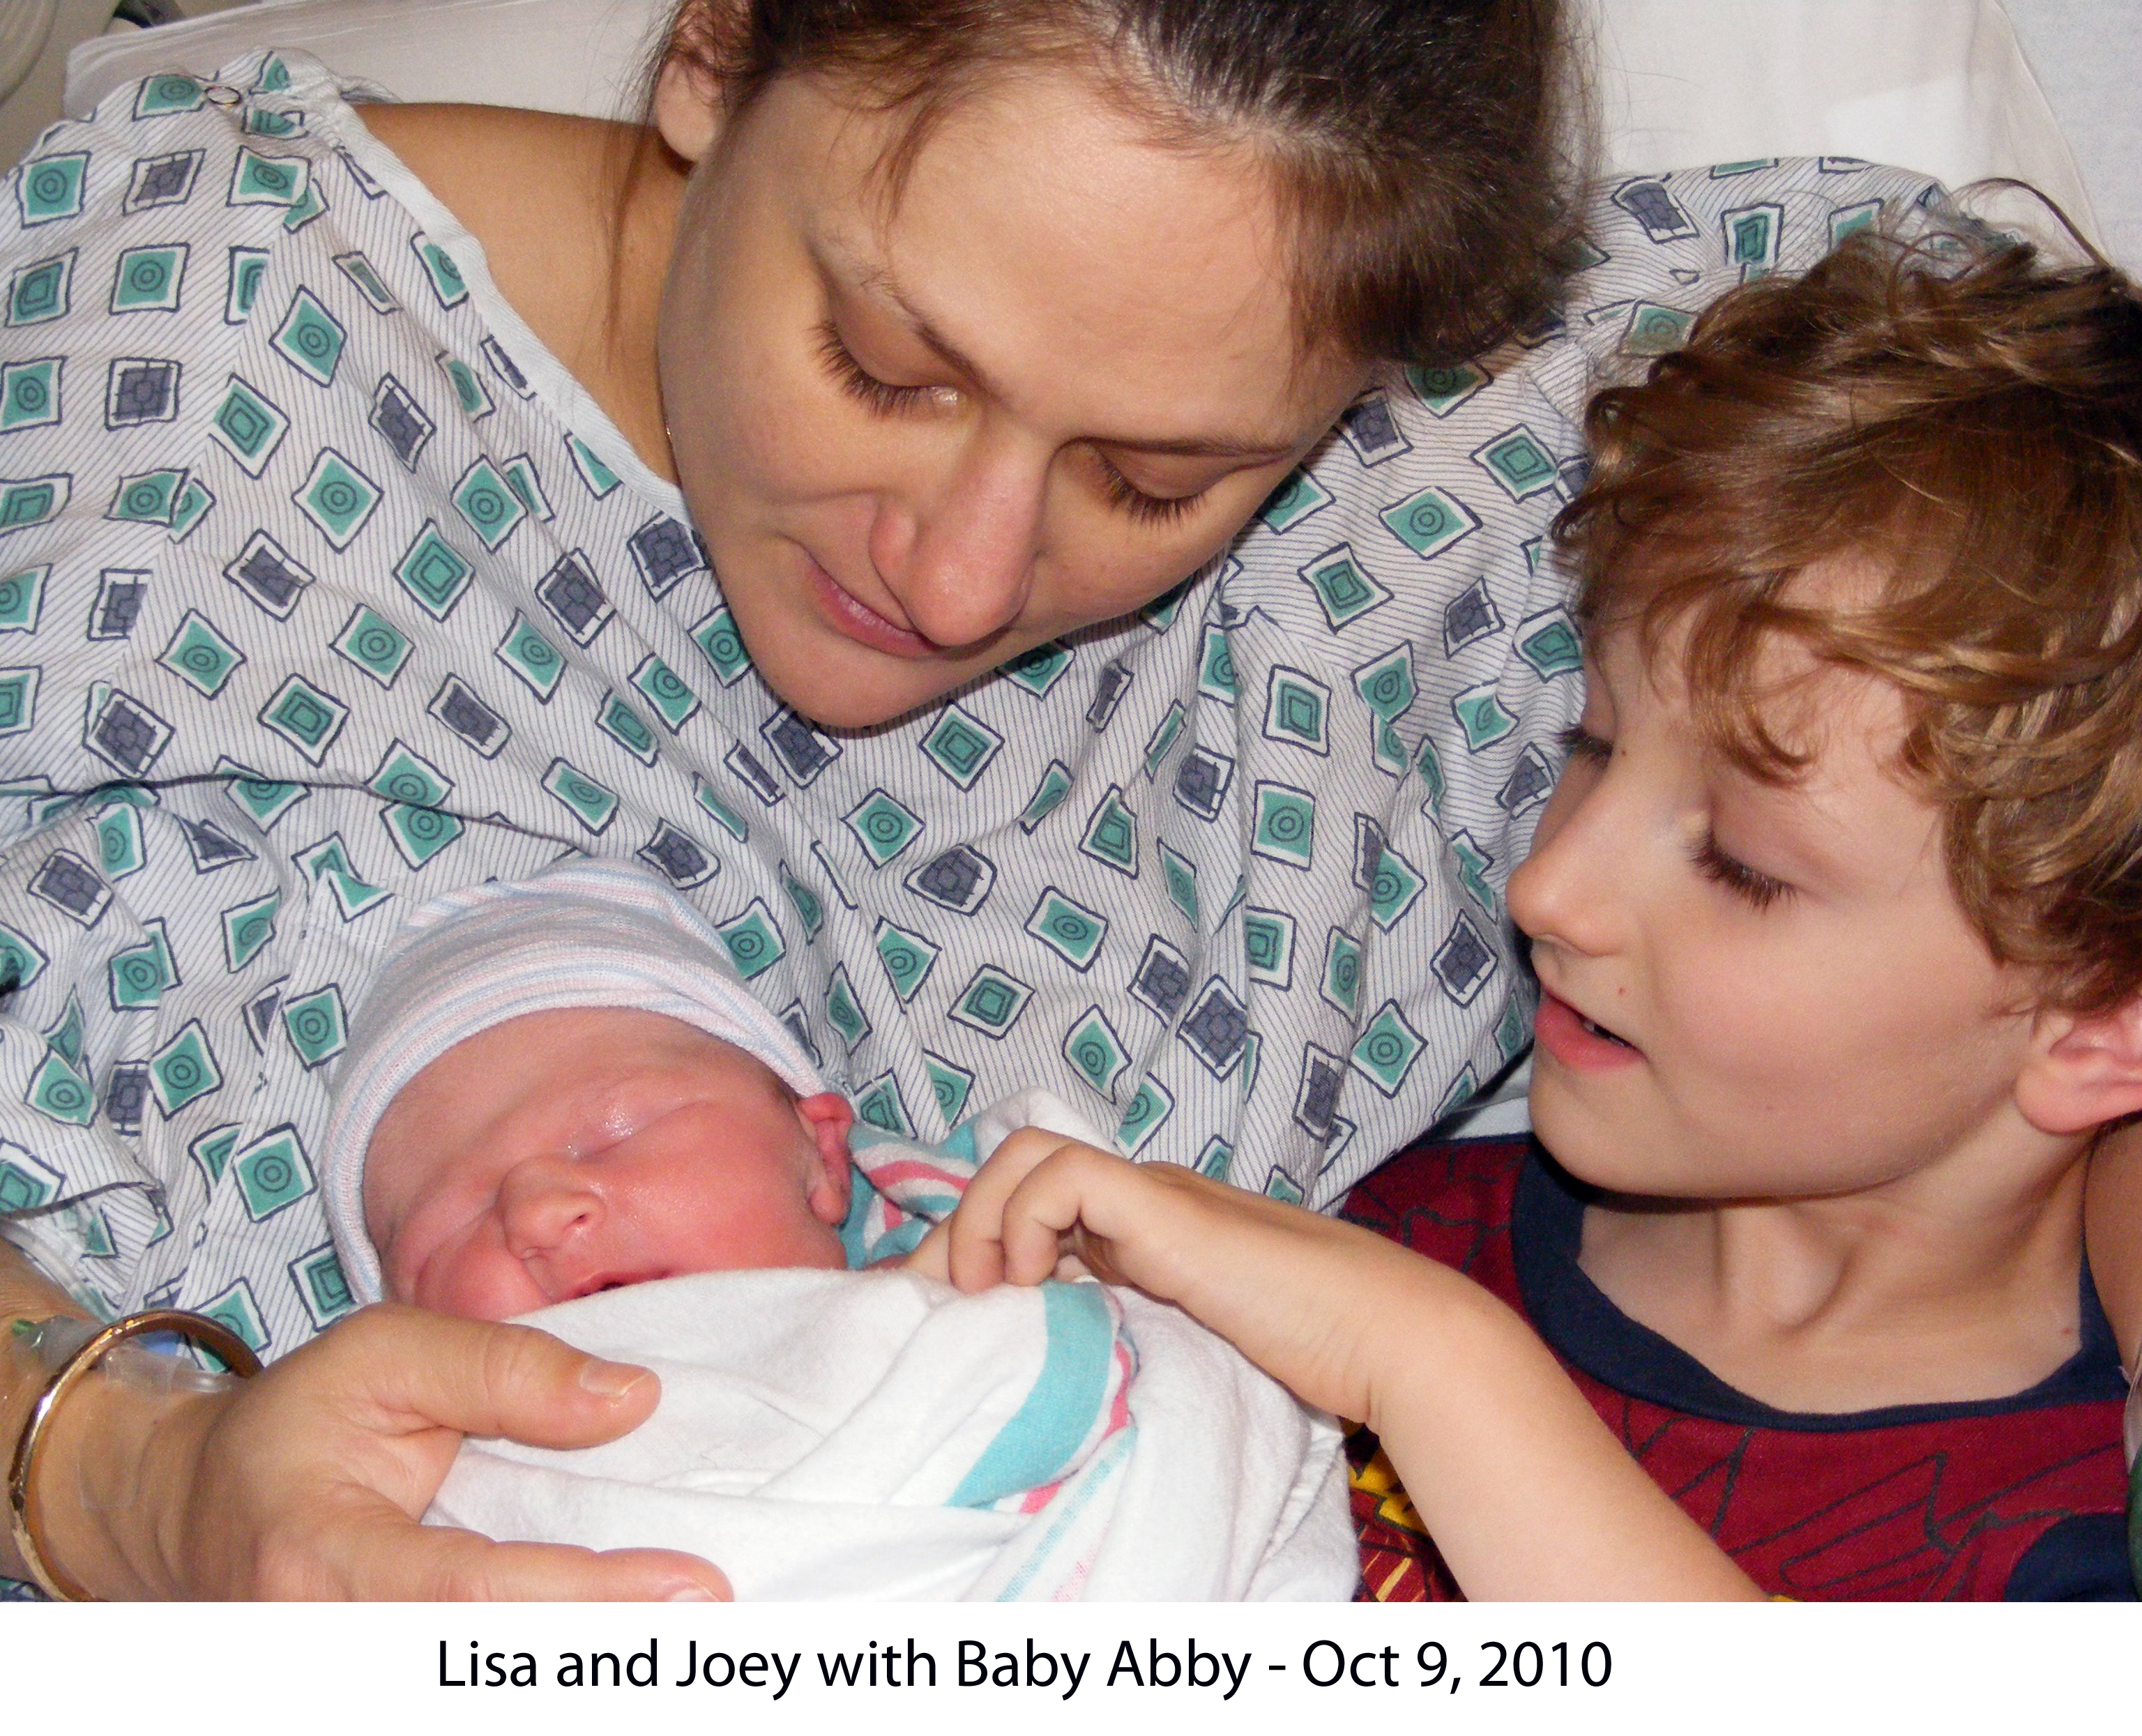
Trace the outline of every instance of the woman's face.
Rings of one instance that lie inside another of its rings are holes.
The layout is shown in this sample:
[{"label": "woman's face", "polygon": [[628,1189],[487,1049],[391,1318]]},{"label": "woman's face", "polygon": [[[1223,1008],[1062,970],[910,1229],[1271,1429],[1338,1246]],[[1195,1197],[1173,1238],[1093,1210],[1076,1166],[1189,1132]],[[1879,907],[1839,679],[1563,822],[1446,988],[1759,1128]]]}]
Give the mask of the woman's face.
[{"label": "woman's face", "polygon": [[832,727],[874,724],[907,713],[1027,649],[1148,603],[1218,552],[1362,386],[1368,369],[1349,356],[1300,353],[1278,215],[1264,176],[1242,155],[1158,145],[1074,72],[1034,68],[964,97],[930,132],[896,192],[883,165],[904,121],[852,106],[813,79],[781,80],[712,149],[710,112],[683,73],[667,74],[657,113],[673,145],[701,159],[685,194],[660,321],[660,374],[677,471],[742,634],[767,683],[805,714]]}]

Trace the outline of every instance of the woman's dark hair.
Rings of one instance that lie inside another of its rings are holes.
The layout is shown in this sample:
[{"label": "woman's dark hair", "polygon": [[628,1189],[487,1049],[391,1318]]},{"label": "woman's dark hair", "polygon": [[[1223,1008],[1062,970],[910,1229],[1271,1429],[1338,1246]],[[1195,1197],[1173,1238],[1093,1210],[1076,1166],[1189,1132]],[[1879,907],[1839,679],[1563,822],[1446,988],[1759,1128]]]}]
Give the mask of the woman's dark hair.
[{"label": "woman's dark hair", "polygon": [[682,0],[654,72],[679,60],[722,93],[733,119],[780,77],[804,73],[843,80],[872,106],[906,113],[911,125],[886,165],[896,185],[935,116],[995,70],[1039,59],[1064,60],[1096,72],[1106,92],[1156,126],[1161,140],[1188,146],[1244,145],[1266,162],[1292,233],[1299,318],[1305,343],[1334,343],[1367,359],[1439,364],[1488,350],[1550,303],[1573,219],[1579,94],[1561,0]]}]

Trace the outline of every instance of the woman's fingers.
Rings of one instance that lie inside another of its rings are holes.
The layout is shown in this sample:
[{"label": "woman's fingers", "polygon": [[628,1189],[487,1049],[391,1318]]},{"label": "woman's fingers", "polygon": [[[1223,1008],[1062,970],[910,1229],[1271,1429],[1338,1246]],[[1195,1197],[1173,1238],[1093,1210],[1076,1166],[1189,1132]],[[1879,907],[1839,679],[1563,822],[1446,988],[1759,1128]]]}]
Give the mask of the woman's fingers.
[{"label": "woman's fingers", "polygon": [[604,1553],[540,1544],[497,1544],[473,1533],[419,1524],[466,1433],[566,1448],[612,1440],[646,1418],[659,1393],[650,1372],[586,1355],[539,1331],[384,1305],[359,1313],[254,1378],[190,1413],[187,1428],[173,1431],[165,1480],[184,1507],[169,1576],[180,1595],[285,1598],[652,1600],[728,1597],[728,1586],[717,1568],[693,1556],[653,1549]]},{"label": "woman's fingers", "polygon": [[470,1531],[418,1525],[382,1501],[349,1513],[348,1524],[328,1534],[318,1590],[288,1590],[284,1595],[432,1601],[616,1601],[727,1600],[732,1595],[726,1578],[708,1563],[679,1552],[645,1548],[599,1552],[573,1546],[521,1542],[497,1543]]},{"label": "woman's fingers", "polygon": [[533,1328],[462,1319],[384,1304],[352,1317],[317,1342],[337,1354],[333,1382],[353,1416],[387,1433],[443,1428],[457,1433],[556,1448],[593,1445],[616,1438],[650,1416],[659,1397],[659,1383],[651,1370],[595,1358]]}]

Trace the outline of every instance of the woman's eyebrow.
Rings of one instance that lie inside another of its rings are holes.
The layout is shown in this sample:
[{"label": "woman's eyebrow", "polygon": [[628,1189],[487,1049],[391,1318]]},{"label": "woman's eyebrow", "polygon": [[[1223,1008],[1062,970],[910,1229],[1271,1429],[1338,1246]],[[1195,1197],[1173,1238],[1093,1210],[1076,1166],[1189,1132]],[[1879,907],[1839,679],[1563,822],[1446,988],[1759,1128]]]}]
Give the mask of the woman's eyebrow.
[{"label": "woman's eyebrow", "polygon": [[[946,365],[965,377],[985,397],[1003,397],[984,370],[939,331],[926,315],[915,305],[887,265],[851,261],[856,287],[887,300],[909,325],[911,333]],[[1271,462],[1292,455],[1293,444],[1219,437],[1160,439],[1095,435],[1088,436],[1091,443],[1143,455]],[[818,260],[819,270],[829,289],[838,281],[824,260]]]}]

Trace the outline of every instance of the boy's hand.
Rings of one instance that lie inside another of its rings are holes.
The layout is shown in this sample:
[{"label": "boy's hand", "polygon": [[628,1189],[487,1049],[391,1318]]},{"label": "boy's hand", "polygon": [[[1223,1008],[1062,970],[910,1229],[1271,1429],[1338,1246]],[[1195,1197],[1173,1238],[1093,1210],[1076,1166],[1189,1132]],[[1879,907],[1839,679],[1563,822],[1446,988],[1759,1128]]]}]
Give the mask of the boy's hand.
[{"label": "boy's hand", "polygon": [[[935,1224],[901,1263],[902,1267],[945,1282],[955,1281],[951,1265],[955,1223],[967,1222],[970,1238],[985,1220],[992,1227],[988,1234],[994,1238],[1001,1222],[1003,1202],[1032,1170],[1059,1148],[1095,1149],[1039,1127],[1026,1127],[1007,1137],[968,1186],[955,1216]],[[980,1252],[967,1254],[969,1278],[957,1286],[970,1294],[1004,1280],[999,1265],[989,1265],[986,1245]],[[1090,1275],[1089,1269],[1068,1251],[1059,1259],[1054,1275],[1066,1279]],[[980,1269],[971,1263],[978,1259],[985,1262]],[[1017,1281],[1039,1283],[1039,1278]]]},{"label": "boy's hand", "polygon": [[1458,1582],[1474,1597],[1755,1597],[1757,1590],[1629,1457],[1528,1326],[1473,1280],[1367,1230],[1212,1181],[1176,1165],[1141,1165],[1031,1127],[1009,1137],[977,1176],[939,1239],[945,1270],[962,1290],[1048,1278],[1069,1248],[1098,1275],[1178,1304],[1310,1404],[1369,1423],[1377,1432]]},{"label": "boy's hand", "polygon": [[1008,1137],[970,1185],[942,1241],[942,1276],[970,1293],[1000,1282],[1029,1285],[1079,1268],[1181,1306],[1312,1404],[1359,1418],[1372,1414],[1374,1369],[1363,1341],[1377,1321],[1355,1304],[1364,1285],[1436,1280],[1439,1274],[1394,1245],[1370,1233],[1208,1179],[1174,1164],[1139,1165],[1063,1136],[1030,1127]]}]

